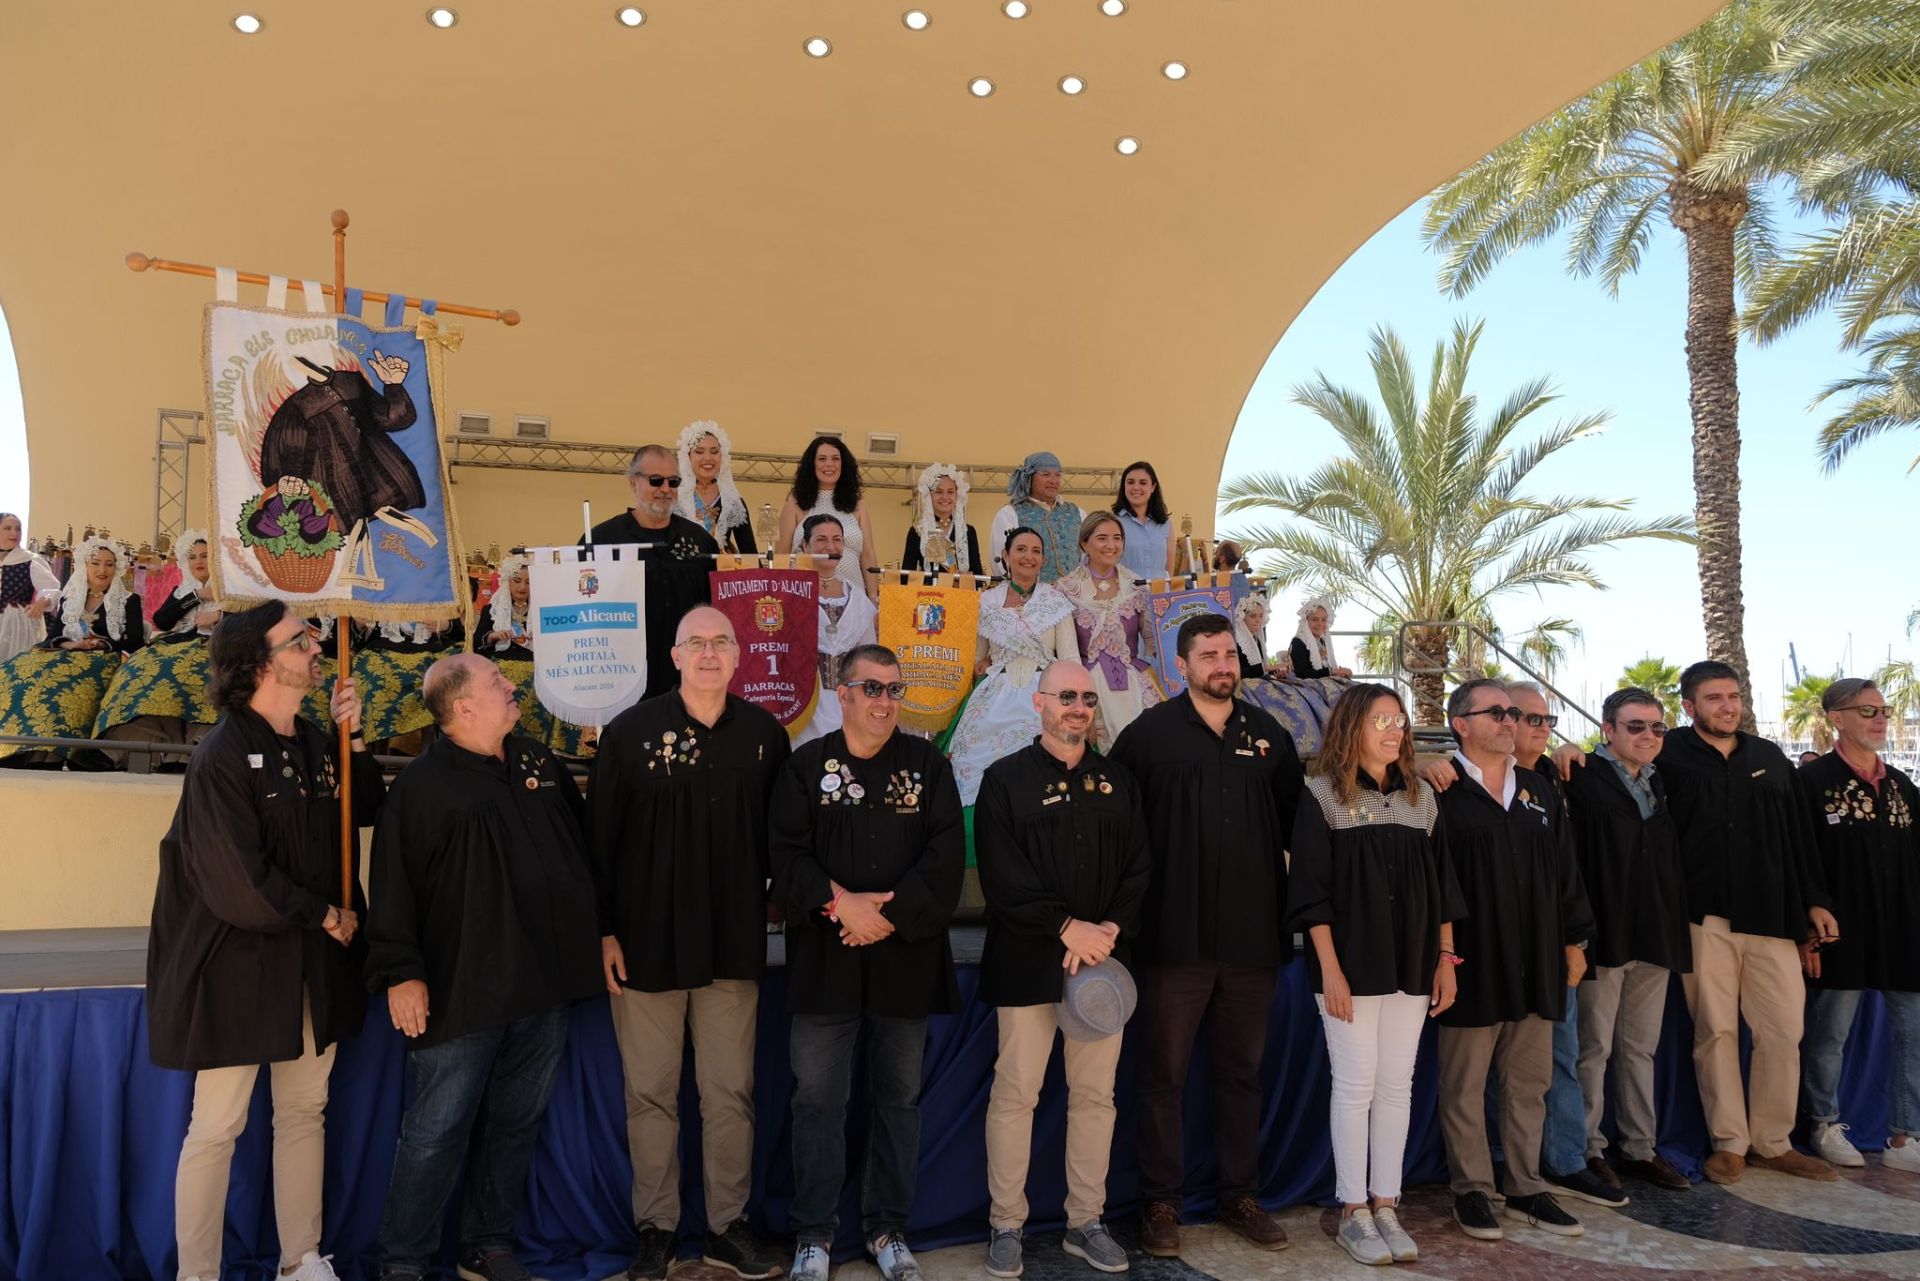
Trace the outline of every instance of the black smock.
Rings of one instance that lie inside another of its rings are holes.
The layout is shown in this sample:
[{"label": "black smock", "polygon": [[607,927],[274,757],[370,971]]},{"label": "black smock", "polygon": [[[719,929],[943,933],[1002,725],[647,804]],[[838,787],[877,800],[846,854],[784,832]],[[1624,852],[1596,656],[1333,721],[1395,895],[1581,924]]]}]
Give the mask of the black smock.
[{"label": "black smock", "polygon": [[371,856],[366,982],[373,992],[415,979],[426,982],[430,1011],[423,1035],[407,1039],[408,1049],[420,1049],[506,1025],[603,990],[596,905],[583,829],[584,803],[570,774],[547,748],[519,735],[507,737],[504,760],[466,750],[443,736],[400,772],[382,807]]},{"label": "black smock", "polygon": [[637,551],[637,558],[646,565],[645,606],[648,672],[643,698],[650,699],[676,688],[679,674],[672,661],[672,648],[679,621],[692,607],[711,603],[709,576],[719,545],[699,524],[674,513],[664,529],[648,529],[640,525],[630,508],[621,514],[593,526],[590,539],[597,548],[620,544],[657,544]]},{"label": "black smock", "polygon": [[1089,748],[1077,767],[1070,768],[1037,741],[991,765],[984,774],[974,813],[976,858],[987,909],[987,932],[982,960],[979,999],[988,1006],[1028,1006],[1058,1002],[1063,991],[1065,948],[1060,935],[1069,918],[1095,924],[1111,920],[1121,931],[1111,957],[1126,965],[1152,870],[1138,788],[1128,771]]},{"label": "black smock", "polygon": [[[908,529],[901,565],[902,570],[914,571],[927,569],[919,529],[915,526]],[[990,573],[992,566],[982,561],[976,532],[970,524],[965,527],[968,559],[968,572],[977,574]],[[947,572],[943,564],[932,568],[934,572]]]},{"label": "black smock", "polygon": [[[769,819],[775,894],[785,908],[790,1011],[832,1017],[867,1015],[910,1018],[958,1011],[960,1003],[947,931],[964,877],[964,831],[958,791],[948,762],[930,742],[895,731],[872,759],[853,758],[840,729],[800,747],[787,762],[776,784]],[[841,943],[839,926],[825,915],[833,881],[852,892],[894,892],[882,909],[895,931],[878,943],[855,947]]]},{"label": "black smock", "polygon": [[[321,927],[342,886],[335,738],[302,718],[285,740],[257,713],[244,709],[224,715],[190,757],[172,826],[160,844],[158,878],[148,946],[146,991],[150,1055],[157,1067],[192,1070],[295,1060],[305,1052],[300,1021],[303,991],[308,1001],[317,1050],[358,1033],[365,1019],[364,931],[344,948]],[[371,753],[350,754],[355,826],[372,825],[385,789]],[[365,920],[354,841],[354,907]]]},{"label": "black smock", "polygon": [[1303,784],[1302,767],[1290,734],[1266,711],[1236,699],[1222,734],[1216,734],[1184,694],[1144,711],[1119,736],[1110,755],[1139,781],[1154,869],[1138,954],[1150,964],[1211,963],[1253,967],[1282,966],[1292,958],[1291,932],[1286,931],[1288,882],[1284,854]]},{"label": "black smock", "polygon": [[599,895],[600,934],[616,936],[624,953],[628,987],[651,993],[704,987],[717,979],[757,981],[764,976],[767,938],[768,810],[775,782],[792,749],[786,734],[772,714],[732,694],[711,728],[690,716],[677,690],[624,711],[603,731],[593,769],[593,863]]},{"label": "black smock", "polygon": [[1465,959],[1456,971],[1458,1000],[1438,1021],[1453,1027],[1485,1027],[1534,1015],[1556,1022],[1564,1015],[1567,992],[1565,946],[1589,943],[1594,929],[1591,909],[1582,885],[1568,825],[1557,794],[1547,780],[1532,771],[1514,767],[1515,795],[1508,809],[1461,768],[1459,780],[1440,795],[1438,805],[1451,860],[1467,913],[1454,927],[1455,950]]},{"label": "black smock", "polygon": [[1699,924],[1708,916],[1726,917],[1733,932],[1801,941],[1810,932],[1805,912],[1812,906],[1831,907],[1815,851],[1806,805],[1796,783],[1794,767],[1773,743],[1740,731],[1733,753],[1725,757],[1690,725],[1670,730],[1655,764],[1661,773],[1676,825],[1686,879],[1688,920]]},{"label": "black smock", "polygon": [[1863,780],[1835,751],[1799,769],[1798,779],[1807,801],[1815,844],[1840,931],[1840,941],[1822,948],[1820,977],[1809,984],[1830,989],[1920,992],[1920,829],[1914,825],[1920,802],[1912,778],[1889,764],[1877,789]]},{"label": "black smock", "polygon": [[1289,648],[1289,659],[1295,676],[1304,679],[1330,677],[1332,668],[1316,666],[1305,643],[1296,636],[1291,642]]},{"label": "black smock", "polygon": [[[109,630],[106,603],[95,609],[90,628],[91,635],[107,641],[111,650],[123,654],[130,654],[142,648],[146,642],[146,627],[142,601],[139,594],[128,593],[123,606],[121,636],[116,639]],[[46,635],[44,647],[57,648],[67,639],[59,605],[57,604],[43,615]]]},{"label": "black smock", "polygon": [[[1315,925],[1329,925],[1340,969],[1353,996],[1429,995],[1439,959],[1442,923],[1461,921],[1467,910],[1453,871],[1434,790],[1423,784],[1416,800],[1396,767],[1391,767],[1385,792],[1365,771],[1358,771],[1353,799],[1340,802],[1331,780],[1320,775],[1308,780],[1293,829],[1289,893],[1295,927],[1305,934]],[[1313,992],[1324,993],[1324,977],[1317,949],[1309,936],[1306,949]]]},{"label": "black smock", "polygon": [[1636,961],[1683,973],[1692,971],[1692,957],[1685,896],[1685,877],[1661,768],[1653,765],[1644,777],[1650,782],[1655,805],[1652,816],[1643,820],[1637,803],[1612,761],[1594,754],[1584,765],[1575,766],[1565,787],[1567,807],[1583,881],[1595,921],[1595,932],[1589,951],[1589,979],[1595,967],[1619,967]]}]

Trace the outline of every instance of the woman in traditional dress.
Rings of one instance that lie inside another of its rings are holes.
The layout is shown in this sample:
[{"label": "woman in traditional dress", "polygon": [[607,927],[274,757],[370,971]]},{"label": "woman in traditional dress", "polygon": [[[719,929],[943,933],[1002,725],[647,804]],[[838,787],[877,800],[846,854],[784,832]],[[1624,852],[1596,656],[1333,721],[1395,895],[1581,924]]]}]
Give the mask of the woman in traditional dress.
[{"label": "woman in traditional dress", "polygon": [[122,655],[134,652],[146,644],[145,623],[140,597],[127,589],[124,575],[128,560],[119,546],[99,538],[86,539],[75,553],[75,566],[62,592],[56,612],[46,619],[46,646],[68,651],[111,651]]},{"label": "woman in traditional dress", "polygon": [[950,742],[949,750],[963,806],[973,806],[985,771],[996,760],[1028,744],[1040,730],[1040,718],[1032,703],[1043,669],[1056,658],[1078,656],[1078,638],[1073,621],[1073,606],[1054,586],[1038,583],[1045,548],[1037,531],[1018,526],[1008,534],[1002,553],[1011,577],[980,595],[976,671],[981,678],[969,695]]},{"label": "woman in traditional dress", "polygon": [[732,475],[730,439],[715,421],[705,420],[689,424],[680,435],[677,447],[681,476],[689,481],[679,489],[675,503],[675,513],[700,525],[716,542],[722,552],[751,556],[757,552],[750,514]]},{"label": "woman in traditional dress", "polygon": [[1242,679],[1253,679],[1267,676],[1271,660],[1267,654],[1265,637],[1268,614],[1268,600],[1263,591],[1249,591],[1234,607],[1234,633],[1241,657]]},{"label": "woman in traditional dress", "polygon": [[23,523],[17,514],[0,511],[0,662],[4,662],[42,642],[45,634],[44,615],[60,598],[60,584],[49,564],[23,544]]},{"label": "woman in traditional dress", "polygon": [[901,564],[901,569],[963,573],[985,573],[974,528],[967,521],[966,510],[969,484],[958,468],[935,462],[923,470],[917,484],[918,499],[916,524],[908,531]]},{"label": "woman in traditional dress", "polygon": [[174,554],[181,576],[179,583],[154,612],[152,620],[157,642],[174,643],[207,639],[222,616],[210,586],[210,543],[206,530],[190,529],[174,543]]},{"label": "woman in traditional dress", "polygon": [[[221,616],[210,585],[210,541],[205,530],[191,529],[177,538],[173,550],[181,578],[152,613],[153,642],[128,658],[115,675],[95,719],[92,734],[95,739],[196,744],[218,719],[218,712],[206,694],[207,640]],[[177,772],[185,770],[185,755],[154,755],[151,762],[156,770]]]},{"label": "woman in traditional dress", "polygon": [[499,585],[489,602],[487,620],[478,648],[486,656],[496,660],[531,662],[529,610],[530,592],[530,560],[522,554],[502,560],[498,571]]},{"label": "woman in traditional dress", "polygon": [[1141,460],[1129,465],[1123,472],[1118,490],[1110,510],[1121,520],[1126,542],[1122,563],[1135,578],[1146,580],[1172,575],[1180,563],[1182,550],[1173,534],[1169,513],[1155,470],[1149,461]]},{"label": "woman in traditional dress", "polygon": [[780,517],[775,547],[786,546],[796,553],[803,549],[804,525],[809,517],[822,514],[835,516],[843,532],[844,551],[833,573],[869,599],[877,595],[878,577],[865,571],[877,567],[875,547],[867,511],[864,505],[857,461],[851,451],[837,437],[822,435],[815,438],[799,458],[793,483]]},{"label": "woman in traditional dress", "polygon": [[[123,576],[128,559],[121,549],[104,539],[88,538],[74,552],[74,566],[56,609],[44,615],[45,642],[0,665],[0,734],[60,738],[91,738],[98,711],[125,655],[139,650],[145,641],[144,616],[139,597],[127,589]],[[17,747],[0,746],[8,764],[54,764],[68,755],[64,749],[24,752]],[[72,756],[75,768],[106,768],[111,762],[99,752],[89,750]]]},{"label": "woman in traditional dress", "polygon": [[1351,670],[1336,663],[1328,632],[1333,618],[1331,603],[1321,597],[1312,597],[1303,603],[1299,611],[1299,627],[1290,647],[1290,659],[1294,675],[1303,679],[1334,677],[1342,679],[1351,679]]},{"label": "woman in traditional dress", "polygon": [[1095,686],[1100,695],[1098,748],[1106,752],[1116,737],[1141,711],[1162,701],[1163,695],[1147,656],[1152,650],[1152,631],[1147,625],[1148,589],[1124,580],[1120,564],[1126,537],[1118,516],[1103,510],[1085,517],[1078,535],[1083,564],[1053,585],[1072,604],[1080,658],[1095,677]]},{"label": "woman in traditional dress", "polygon": [[813,713],[793,739],[796,746],[824,736],[841,727],[842,717],[837,695],[842,656],[857,646],[876,643],[877,609],[868,596],[831,570],[845,555],[845,530],[838,518],[830,514],[816,514],[807,519],[801,530],[803,550],[827,561],[830,569],[821,576],[818,605],[819,621],[818,648],[819,678]]}]

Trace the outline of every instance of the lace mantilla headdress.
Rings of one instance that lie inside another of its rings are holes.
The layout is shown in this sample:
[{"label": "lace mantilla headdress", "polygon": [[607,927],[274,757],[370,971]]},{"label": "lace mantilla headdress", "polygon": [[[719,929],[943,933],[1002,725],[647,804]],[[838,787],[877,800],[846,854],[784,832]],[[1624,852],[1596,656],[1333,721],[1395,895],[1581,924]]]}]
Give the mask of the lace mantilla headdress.
[{"label": "lace mantilla headdress", "polygon": [[956,484],[956,496],[951,535],[957,572],[972,572],[969,557],[966,510],[970,487],[967,478],[956,467],[936,462],[923,469],[916,486],[919,503],[916,525],[926,563],[931,566],[935,559],[927,550],[934,539],[949,537],[939,531],[932,505],[931,492],[941,479],[950,479]]},{"label": "lace mantilla headdress", "polygon": [[747,508],[732,475],[730,439],[716,421],[702,420],[687,425],[678,438],[677,451],[680,471],[683,481],[675,500],[675,513],[697,523],[695,484],[690,452],[702,437],[711,435],[718,444],[721,452],[721,466],[716,478],[720,497],[719,511],[712,533],[718,542],[729,528],[748,522]]},{"label": "lace mantilla headdress", "polygon": [[71,641],[83,640],[92,634],[92,618],[85,609],[88,592],[86,566],[95,551],[105,549],[116,557],[114,574],[106,592],[103,603],[108,633],[116,641],[123,639],[126,602],[129,594],[123,577],[129,561],[126,550],[113,542],[96,537],[86,539],[75,549],[72,569],[62,592],[60,610],[64,638]]}]

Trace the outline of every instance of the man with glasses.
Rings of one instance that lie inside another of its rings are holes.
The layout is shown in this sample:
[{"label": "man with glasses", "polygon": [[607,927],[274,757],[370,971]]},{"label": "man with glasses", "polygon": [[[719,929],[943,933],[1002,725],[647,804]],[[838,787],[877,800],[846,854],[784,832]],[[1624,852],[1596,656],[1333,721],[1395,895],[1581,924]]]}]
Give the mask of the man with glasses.
[{"label": "man with glasses", "polygon": [[[1026,1184],[1032,1145],[1032,1118],[1060,1024],[1057,1007],[1067,976],[1098,965],[1124,967],[1150,877],[1151,865],[1138,789],[1129,772],[1088,749],[1099,696],[1084,664],[1067,658],[1047,666],[1032,697],[1042,728],[1034,742],[988,767],[983,777],[975,814],[976,849],[989,920],[978,999],[997,1010],[998,1054],[986,1125],[991,1237],[985,1267],[990,1277],[1017,1277],[1022,1271],[1021,1231],[1027,1218]],[[1063,1040],[1068,1103],[1064,1250],[1106,1273],[1128,1270],[1127,1255],[1102,1225],[1115,1116],[1112,1090],[1123,1036],[1118,1030],[1100,1040]]]},{"label": "man with glasses", "polygon": [[849,651],[839,673],[842,727],[794,751],[775,786],[768,822],[775,893],[785,909],[791,1026],[793,1195],[788,1216],[797,1243],[791,1276],[798,1281],[827,1281],[846,1166],[846,1113],[857,1044],[864,1034],[870,1121],[861,1203],[863,1237],[884,1281],[918,1281],[922,1275],[905,1241],[917,1177],[921,1073],[928,1015],[955,1013],[961,1006],[947,930],[960,896],[965,854],[961,807],[951,767],[932,742],[897,732],[898,710],[907,688],[893,650],[872,644]]},{"label": "man with glasses", "polygon": [[1439,1015],[1440,1109],[1458,1225],[1476,1240],[1502,1240],[1504,1233],[1493,1213],[1494,1175],[1487,1132],[1485,1094],[1489,1067],[1497,1071],[1501,1138],[1506,1160],[1506,1217],[1561,1236],[1581,1236],[1584,1228],[1556,1202],[1541,1174],[1542,1140],[1552,1068],[1553,1025],[1564,1016],[1569,992],[1582,975],[1593,923],[1556,791],[1543,776],[1515,764],[1515,726],[1526,715],[1502,682],[1478,678],[1461,684],[1448,699],[1448,718],[1461,746],[1453,762],[1462,779],[1438,797],[1449,849],[1468,911],[1453,927],[1460,956],[1457,1004]]},{"label": "man with glasses", "polygon": [[603,733],[594,768],[592,853],[600,904],[601,955],[625,1077],[628,1144],[633,1167],[633,1216],[638,1240],[629,1278],[664,1278],[675,1261],[681,1213],[678,1110],[685,1044],[690,1027],[701,1114],[705,1233],[702,1259],[752,1279],[779,1275],[780,1259],[750,1230],[745,1215],[751,1185],[754,1124],[753,1089],[759,983],[765,972],[769,800],[790,750],[786,734],[772,714],[728,692],[740,651],[728,617],[709,606],[696,606],[679,620],[671,653],[680,685],[618,715]]},{"label": "man with glasses", "polygon": [[1181,1103],[1194,1044],[1203,1021],[1208,1021],[1220,1222],[1262,1249],[1279,1250],[1288,1243],[1283,1227],[1259,1204],[1260,1073],[1279,968],[1292,958],[1284,854],[1305,780],[1290,734],[1269,713],[1235,697],[1241,661],[1229,618],[1205,613],[1184,621],[1176,634],[1176,664],[1187,682],[1186,693],[1144,711],[1119,735],[1111,757],[1139,781],[1154,868],[1141,932],[1140,1161],[1144,1206],[1142,1244],[1147,1254],[1170,1258],[1180,1253],[1179,1218],[1187,1165]]},{"label": "man with glasses", "polygon": [[[1591,968],[1578,1002],[1579,1038],[1578,1074],[1585,1101],[1585,1154],[1588,1174],[1617,1186],[1620,1173],[1672,1190],[1688,1190],[1690,1181],[1657,1152],[1653,1061],[1660,1040],[1671,974],[1691,970],[1684,873],[1661,770],[1654,763],[1668,730],[1660,701],[1645,689],[1630,687],[1609,694],[1602,707],[1604,742],[1583,765],[1573,768],[1566,786],[1575,844],[1596,927],[1589,955]],[[1612,1065],[1617,1154],[1611,1166],[1602,1157],[1609,1143],[1601,1128],[1609,1061]]]},{"label": "man with glasses", "polygon": [[1873,681],[1848,677],[1833,682],[1823,694],[1822,707],[1837,735],[1837,748],[1799,773],[1815,840],[1836,913],[1848,923],[1846,944],[1828,949],[1803,942],[1800,951],[1811,989],[1802,1057],[1801,1095],[1817,1151],[1835,1165],[1859,1167],[1866,1163],[1839,1123],[1838,1089],[1846,1043],[1864,990],[1880,990],[1891,1030],[1890,1137],[1881,1160],[1885,1168],[1920,1175],[1920,983],[1920,830],[1914,824],[1920,801],[1911,778],[1882,759],[1891,710]]},{"label": "man with glasses", "polygon": [[628,464],[627,477],[636,505],[594,526],[588,538],[595,548],[639,544],[635,557],[645,565],[644,620],[648,669],[644,698],[652,699],[675,688],[673,652],[676,625],[691,607],[711,603],[709,574],[719,545],[698,523],[675,514],[674,505],[682,482],[677,451],[661,444],[646,444],[637,449]]}]

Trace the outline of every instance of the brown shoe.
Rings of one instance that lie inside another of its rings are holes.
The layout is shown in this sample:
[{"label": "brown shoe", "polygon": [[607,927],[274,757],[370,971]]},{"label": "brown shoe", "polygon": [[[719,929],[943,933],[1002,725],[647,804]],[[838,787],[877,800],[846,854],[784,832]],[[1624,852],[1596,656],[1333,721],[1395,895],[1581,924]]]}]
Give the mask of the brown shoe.
[{"label": "brown shoe", "polygon": [[1143,1211],[1141,1245],[1146,1254],[1156,1257],[1177,1257],[1180,1251],[1179,1212],[1177,1204],[1169,1201],[1149,1201]]},{"label": "brown shoe", "polygon": [[1233,1229],[1258,1248],[1266,1250],[1279,1250],[1288,1246],[1288,1238],[1282,1226],[1250,1196],[1241,1196],[1233,1200],[1219,1215],[1219,1222]]},{"label": "brown shoe", "polygon": [[1590,1157],[1586,1163],[1586,1168],[1594,1177],[1616,1191],[1622,1188],[1620,1177],[1606,1161],[1599,1157]]},{"label": "brown shoe", "polygon": [[1744,1174],[1745,1162],[1737,1153],[1717,1150],[1708,1156],[1704,1164],[1705,1177],[1713,1183],[1727,1185],[1740,1182]]},{"label": "brown shoe", "polygon": [[1750,1165],[1816,1181],[1836,1181],[1839,1176],[1837,1170],[1826,1161],[1805,1155],[1790,1147],[1786,1151],[1768,1158],[1750,1150],[1745,1161]]},{"label": "brown shoe", "polygon": [[1620,1160],[1618,1166],[1619,1172],[1655,1185],[1675,1190],[1690,1190],[1691,1182],[1664,1158],[1656,1153],[1650,1161]]}]

